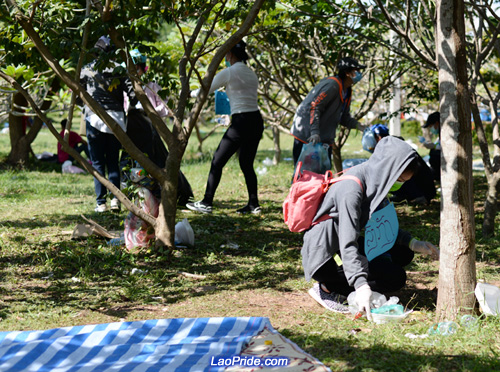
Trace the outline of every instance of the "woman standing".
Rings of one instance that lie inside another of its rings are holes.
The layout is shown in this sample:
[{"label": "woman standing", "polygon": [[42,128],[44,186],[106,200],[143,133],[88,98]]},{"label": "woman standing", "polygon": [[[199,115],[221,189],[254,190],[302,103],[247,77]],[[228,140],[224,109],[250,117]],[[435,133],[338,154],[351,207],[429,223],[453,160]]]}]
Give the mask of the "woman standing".
[{"label": "woman standing", "polygon": [[216,75],[211,85],[209,93],[213,93],[218,88],[225,87],[230,102],[231,112],[231,124],[222,139],[213,157],[204,197],[201,201],[185,204],[189,209],[203,213],[212,213],[212,208],[214,196],[222,175],[222,170],[233,154],[239,150],[239,164],[244,175],[247,187],[249,200],[247,205],[237,210],[238,213],[250,213],[257,214],[261,212],[257,192],[257,178],[253,166],[257,150],[263,131],[263,120],[258,107],[257,100],[258,79],[256,75],[245,63],[249,58],[245,50],[246,42],[240,41],[226,55],[226,65],[230,66]]},{"label": "woman standing", "polygon": [[[132,106],[138,102],[130,80],[126,77],[118,75],[114,72],[114,68],[120,65],[115,61],[110,61],[109,66],[103,69],[98,69],[97,54],[96,59],[82,68],[80,76],[81,83],[94,100],[98,102],[125,132],[126,124],[124,106],[124,94],[128,95]],[[104,177],[107,171],[109,180],[119,189],[120,181],[119,152],[121,148],[121,144],[112,131],[86,104],[84,110],[86,125],[86,132],[91,161],[93,166]],[[106,202],[109,190],[94,176],[94,185],[96,196],[96,203],[95,212],[101,213],[108,210]],[[108,36],[101,36],[94,47],[99,54],[112,52],[114,48]],[[110,209],[114,211],[120,211],[120,202],[112,195]]]}]

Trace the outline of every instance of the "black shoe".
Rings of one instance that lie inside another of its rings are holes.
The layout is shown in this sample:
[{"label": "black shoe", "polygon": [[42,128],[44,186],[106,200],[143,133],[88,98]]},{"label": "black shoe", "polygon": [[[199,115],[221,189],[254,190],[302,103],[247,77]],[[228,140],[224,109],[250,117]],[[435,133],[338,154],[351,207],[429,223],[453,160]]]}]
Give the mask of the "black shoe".
[{"label": "black shoe", "polygon": [[389,197],[389,200],[394,203],[400,203],[406,201],[406,198],[400,197],[395,195],[391,195],[393,196]]},{"label": "black shoe", "polygon": [[427,199],[424,196],[420,196],[410,201],[411,204],[422,205],[428,205],[429,203]]},{"label": "black shoe", "polygon": [[249,213],[254,214],[260,214],[261,212],[262,211],[260,206],[254,206],[246,205],[246,206],[242,208],[237,210],[236,212],[240,214],[245,214]]}]

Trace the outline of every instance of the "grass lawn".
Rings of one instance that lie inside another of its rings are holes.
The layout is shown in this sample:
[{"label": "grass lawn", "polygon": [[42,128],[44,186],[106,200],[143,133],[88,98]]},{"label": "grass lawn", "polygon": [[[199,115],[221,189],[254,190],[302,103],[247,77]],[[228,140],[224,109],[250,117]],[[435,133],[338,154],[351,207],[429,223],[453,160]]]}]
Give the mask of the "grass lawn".
[{"label": "grass lawn", "polygon": [[[93,211],[95,202],[92,176],[60,174],[60,166],[36,162],[27,170],[13,170],[3,166],[0,172],[0,331],[42,329],[74,325],[161,318],[228,316],[266,316],[277,330],[335,371],[500,371],[500,319],[496,317],[480,317],[477,327],[460,327],[455,335],[411,339],[406,334],[424,334],[434,322],[438,263],[419,255],[408,268],[408,286],[397,294],[402,304],[415,310],[403,323],[378,325],[344,315],[328,312],[306,294],[312,284],[304,281],[300,255],[301,234],[289,232],[282,220],[281,205],[289,189],[292,170],[290,137],[282,136],[283,160],[278,166],[264,165],[263,160],[272,157],[272,142],[266,135],[260,146],[255,166],[259,174],[259,194],[264,213],[257,216],[239,216],[234,211],[246,204],[246,188],[237,160],[233,158],[226,167],[216,196],[213,215],[202,215],[183,210],[178,210],[178,219],[187,218],[195,231],[195,247],[176,250],[171,258],[156,256],[146,251],[133,255],[121,247],[108,246],[106,240],[97,236],[82,240],[70,240],[70,233],[78,223],[84,223],[81,214],[91,218],[109,230],[122,230],[126,212],[97,214]],[[486,187],[484,176],[477,172],[474,177],[476,205],[477,278],[500,286],[499,239],[481,239],[482,206]],[[401,227],[423,240],[439,243],[439,199],[424,207],[397,205]],[[220,132],[203,144],[203,154],[198,153],[196,139],[192,136],[182,169],[192,186],[197,200],[202,198],[212,154],[220,139]],[[43,129],[33,145],[34,152],[55,151],[55,139]],[[349,140],[343,151],[344,157],[368,157],[360,148],[360,134]],[[0,157],[5,158],[9,150],[8,134],[0,136]],[[130,274],[135,267],[142,270],[136,274]]]}]

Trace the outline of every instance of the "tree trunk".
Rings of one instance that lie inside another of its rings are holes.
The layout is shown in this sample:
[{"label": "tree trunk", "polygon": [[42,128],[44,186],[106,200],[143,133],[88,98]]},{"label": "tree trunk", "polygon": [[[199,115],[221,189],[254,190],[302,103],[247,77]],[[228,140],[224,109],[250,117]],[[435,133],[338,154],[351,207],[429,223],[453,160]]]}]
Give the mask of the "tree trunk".
[{"label": "tree trunk", "polygon": [[475,302],[474,290],[476,281],[475,262],[475,246],[473,204],[472,161],[472,147],[470,101],[467,85],[464,14],[464,0],[440,0],[437,5],[437,34],[436,45],[438,62],[441,123],[441,144],[442,148],[441,167],[442,204],[441,209],[441,232],[440,243],[441,251],[436,315],[438,319],[455,319],[459,313],[469,312],[474,308]]},{"label": "tree trunk", "polygon": [[277,165],[280,161],[281,157],[280,138],[280,131],[278,127],[274,125],[272,127],[273,136],[274,150],[273,165]]},{"label": "tree trunk", "polygon": [[[493,166],[492,164],[490,155],[488,142],[480,116],[479,110],[477,104],[477,96],[472,96],[471,109],[481,152],[488,186],[484,206],[484,217],[482,227],[482,235],[485,237],[490,237],[494,235],[495,219],[497,211],[498,196],[498,190],[500,186],[500,171],[495,164],[499,161],[495,154],[493,158]],[[497,150],[498,146],[496,144],[498,140],[498,131],[493,131],[494,154],[498,152]],[[495,114],[492,124],[497,121]]]},{"label": "tree trunk", "polygon": [[[32,152],[31,145],[41,129],[43,125],[43,121],[37,116],[35,117],[31,128],[23,127],[22,117],[13,115],[9,112],[9,123],[13,123],[13,125],[9,124],[9,129],[11,145],[11,151],[8,157],[8,161],[10,164],[23,166],[28,162],[30,153]],[[15,93],[13,101],[13,106],[11,111],[24,112],[25,110],[14,107],[14,104],[23,107],[28,107],[29,105],[25,97],[19,93]],[[52,100],[49,99],[45,99],[40,108],[45,111],[49,109],[52,104]],[[54,79],[51,84],[51,90],[54,91],[60,89],[60,83],[58,79]]]},{"label": "tree trunk", "polygon": [[495,225],[495,219],[498,207],[497,208],[498,198],[497,196],[499,191],[500,185],[500,181],[498,171],[488,180],[488,188],[485,201],[484,208],[484,218],[482,228],[482,233],[483,237],[490,237],[494,235]]},{"label": "tree trunk", "polygon": [[161,194],[161,202],[157,219],[154,228],[155,228],[156,244],[157,248],[163,246],[167,247],[170,250],[175,247],[175,222],[177,203],[177,193],[179,173],[182,156],[178,155],[178,149],[174,149],[168,155],[165,167],[165,176],[161,181],[161,185],[162,189]]},{"label": "tree trunk", "polygon": [[29,129],[23,127],[23,116],[14,115],[13,112],[25,112],[19,106],[25,107],[29,106],[26,100],[20,93],[16,93],[13,97],[11,111],[8,118],[9,122],[9,133],[11,148],[11,150],[8,156],[8,163],[17,166],[21,166],[26,165],[29,159],[30,144],[23,140],[25,137],[25,132]]},{"label": "tree trunk", "polygon": [[342,164],[341,147],[339,147],[334,144],[332,147],[332,158],[333,156],[332,164],[334,169],[334,173],[338,173],[342,171]]}]

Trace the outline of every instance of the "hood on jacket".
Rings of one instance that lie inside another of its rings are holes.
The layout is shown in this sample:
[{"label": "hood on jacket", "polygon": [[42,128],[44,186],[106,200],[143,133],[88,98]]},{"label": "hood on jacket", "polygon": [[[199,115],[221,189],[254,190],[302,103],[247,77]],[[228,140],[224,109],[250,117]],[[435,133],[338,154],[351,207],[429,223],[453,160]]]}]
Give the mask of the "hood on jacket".
[{"label": "hood on jacket", "polygon": [[359,165],[363,170],[365,177],[365,194],[370,207],[370,217],[382,201],[387,195],[393,185],[411,162],[417,157],[417,152],[408,144],[402,140],[392,136],[388,136],[379,141],[371,157],[364,163]]}]

